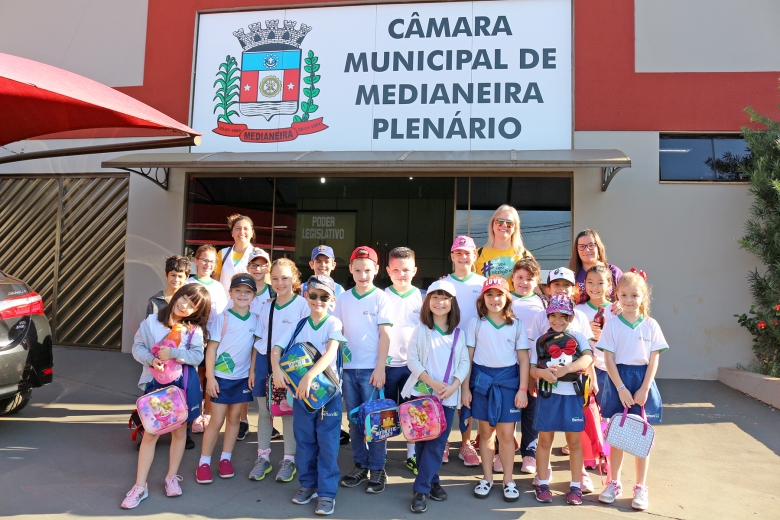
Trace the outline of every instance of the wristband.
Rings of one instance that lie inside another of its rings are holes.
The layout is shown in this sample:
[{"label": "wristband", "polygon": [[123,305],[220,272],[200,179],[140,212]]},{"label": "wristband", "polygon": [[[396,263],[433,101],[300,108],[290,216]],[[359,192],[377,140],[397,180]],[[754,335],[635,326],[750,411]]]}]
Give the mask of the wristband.
[{"label": "wristband", "polygon": [[625,384],[621,385],[618,389],[617,387],[617,391],[619,391],[623,389],[627,389],[626,388]]},{"label": "wristband", "polygon": [[520,391],[527,392],[528,390],[528,388],[519,388]]}]

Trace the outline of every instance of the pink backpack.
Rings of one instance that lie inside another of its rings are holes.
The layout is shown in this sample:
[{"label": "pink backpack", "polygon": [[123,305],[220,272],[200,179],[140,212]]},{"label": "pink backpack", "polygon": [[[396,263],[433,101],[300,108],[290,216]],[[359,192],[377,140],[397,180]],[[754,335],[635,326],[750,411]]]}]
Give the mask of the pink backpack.
[{"label": "pink backpack", "polygon": [[610,446],[604,442],[603,427],[599,409],[594,396],[591,392],[589,399],[589,404],[584,408],[585,424],[584,432],[581,432],[581,439],[583,450],[583,456],[584,460],[596,460],[598,464],[600,474],[602,474],[602,481],[604,475],[609,475],[609,458]]},{"label": "pink backpack", "polygon": [[[174,359],[170,359],[164,362],[164,368],[162,372],[150,366],[150,371],[155,380],[161,384],[171,384],[181,376],[182,372],[182,365]],[[152,347],[151,352],[156,358],[158,351],[164,347],[177,348],[177,344],[173,341],[169,339],[164,339]]]},{"label": "pink backpack", "polygon": [[177,386],[171,385],[146,394],[138,399],[136,405],[145,432],[158,435],[170,432],[186,424],[189,411],[184,391]]},{"label": "pink backpack", "polygon": [[[424,441],[440,437],[446,429],[447,425],[442,404],[437,396],[431,395],[414,399],[401,404],[398,408],[402,432],[408,441]],[[460,329],[456,328],[454,334],[452,348],[445,374],[444,381],[448,381],[451,371],[454,353],[456,348]]]}]

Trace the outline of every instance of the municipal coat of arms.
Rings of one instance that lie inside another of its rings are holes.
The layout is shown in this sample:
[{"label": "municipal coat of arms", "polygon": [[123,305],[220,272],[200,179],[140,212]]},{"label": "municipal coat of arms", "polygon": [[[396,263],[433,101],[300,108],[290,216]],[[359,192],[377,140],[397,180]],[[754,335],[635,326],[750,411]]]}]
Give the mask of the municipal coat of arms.
[{"label": "municipal coat of arms", "polygon": [[[304,57],[300,47],[305,37],[313,28],[303,23],[296,30],[296,21],[285,20],[281,28],[278,20],[267,20],[264,28],[262,23],[249,24],[249,34],[241,28],[233,33],[242,47],[241,64],[239,68],[236,58],[228,55],[217,72],[214,114],[217,113],[217,127],[213,132],[224,136],[240,138],[244,142],[268,143],[294,140],[300,135],[312,134],[327,129],[320,118],[311,120],[310,116],[319,108],[315,101],[320,92],[316,85],[320,80],[318,58],[311,49]],[[260,116],[268,122],[275,116],[287,116],[293,115],[291,126],[284,128],[275,127],[251,129],[244,123],[234,123],[231,118]],[[238,113],[233,107],[238,103]],[[301,101],[301,92],[306,100]]]}]

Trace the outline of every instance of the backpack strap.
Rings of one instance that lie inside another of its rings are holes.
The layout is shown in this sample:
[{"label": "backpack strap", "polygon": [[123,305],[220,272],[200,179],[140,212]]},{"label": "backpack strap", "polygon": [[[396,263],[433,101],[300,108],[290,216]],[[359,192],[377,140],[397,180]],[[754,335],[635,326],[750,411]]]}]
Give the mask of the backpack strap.
[{"label": "backpack strap", "polygon": [[301,331],[308,319],[308,317],[301,319],[297,324],[295,329],[287,345],[284,350],[285,352],[291,347],[295,344],[295,340],[297,336]]},{"label": "backpack strap", "polygon": [[226,260],[229,254],[233,249],[234,246],[230,246],[230,248],[226,248],[225,251],[226,251],[222,258],[222,266],[224,267]]},{"label": "backpack strap", "polygon": [[460,333],[460,328],[456,328],[454,332],[453,343],[448,363],[445,373],[443,381],[445,384],[449,384],[448,382],[450,375],[453,362],[454,354],[456,348]]},{"label": "backpack strap", "polygon": [[273,316],[275,307],[275,298],[269,300],[270,305],[271,305],[269,313],[267,348],[266,356],[267,360],[267,374],[269,379],[272,372],[271,361],[272,339]]}]

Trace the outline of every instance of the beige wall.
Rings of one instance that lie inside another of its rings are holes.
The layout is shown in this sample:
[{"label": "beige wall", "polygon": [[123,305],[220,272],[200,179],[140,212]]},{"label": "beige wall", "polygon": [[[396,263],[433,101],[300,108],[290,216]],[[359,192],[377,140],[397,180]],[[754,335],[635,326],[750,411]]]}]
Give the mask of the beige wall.
[{"label": "beige wall", "polygon": [[738,325],[733,315],[749,310],[751,300],[745,275],[758,264],[754,256],[740,249],[735,239],[741,237],[752,199],[745,185],[681,184],[659,184],[659,136],[658,132],[575,132],[575,148],[618,148],[632,159],[632,168],[619,171],[606,192],[600,192],[599,171],[594,169],[574,173],[573,234],[588,227],[597,230],[606,244],[609,261],[624,270],[636,267],[647,271],[654,293],[650,314],[658,320],[671,349],[661,357],[659,378],[717,379],[717,368],[748,364],[753,360],[750,335]]},{"label": "beige wall", "polygon": [[777,29],[780,24],[780,2],[772,0],[635,0],[635,72],[755,72],[780,70],[780,33]]},{"label": "beige wall", "polygon": [[0,5],[0,52],[15,55],[56,66],[87,77],[110,86],[141,86],[143,82],[148,0],[1,0]]}]

